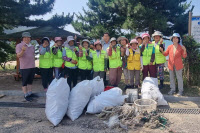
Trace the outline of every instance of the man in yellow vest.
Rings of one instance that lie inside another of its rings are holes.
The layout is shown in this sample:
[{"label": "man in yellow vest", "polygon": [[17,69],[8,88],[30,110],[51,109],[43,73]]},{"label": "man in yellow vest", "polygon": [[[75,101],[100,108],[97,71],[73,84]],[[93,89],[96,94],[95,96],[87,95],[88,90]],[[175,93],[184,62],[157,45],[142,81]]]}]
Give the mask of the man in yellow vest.
[{"label": "man in yellow vest", "polygon": [[39,51],[40,55],[39,60],[39,65],[41,73],[42,79],[42,84],[44,88],[44,91],[47,91],[48,87],[53,79],[53,65],[52,63],[53,59],[50,47],[50,42],[48,37],[44,37],[41,42],[42,42],[42,46],[41,44]]},{"label": "man in yellow vest", "polygon": [[153,45],[150,41],[150,35],[147,33],[145,33],[142,35],[143,43],[141,47],[141,50],[143,62],[143,79],[145,79],[148,75],[149,72],[150,76],[151,77],[157,78],[157,77],[155,61],[155,50],[154,43]]},{"label": "man in yellow vest", "polygon": [[95,76],[100,76],[100,78],[104,78],[105,73],[107,68],[107,58],[106,58],[107,56],[106,51],[102,50],[102,45],[100,41],[96,41],[94,44],[96,50],[93,51],[89,54],[91,55],[86,55],[88,60],[91,61],[92,59],[93,65],[93,69],[94,71],[93,78],[97,77]]},{"label": "man in yellow vest", "polygon": [[60,37],[55,37],[55,43],[53,47],[52,46],[53,60],[53,65],[55,74],[55,78],[60,79],[58,78],[62,76],[61,73],[63,61],[62,56],[62,49],[63,51],[62,44],[62,38]]},{"label": "man in yellow vest", "polygon": [[153,35],[152,36],[154,40],[152,43],[154,44],[155,50],[155,60],[157,68],[157,73],[159,76],[160,81],[160,85],[159,88],[162,89],[164,85],[164,68],[166,60],[166,57],[161,53],[160,48],[160,47],[163,48],[164,51],[165,45],[163,42],[162,36],[163,38],[163,36],[161,32],[159,31],[155,31]]},{"label": "man in yellow vest", "polygon": [[115,87],[117,87],[121,79],[122,71],[122,65],[121,54],[120,47],[117,46],[117,42],[116,38],[112,37],[114,38],[111,38],[110,43],[110,45],[108,49],[107,48],[107,53],[109,57],[109,80],[111,85]]},{"label": "man in yellow vest", "polygon": [[[140,69],[143,69],[142,57],[139,55],[141,55],[140,48],[138,46],[138,41],[136,39],[132,39],[130,43],[130,48],[127,48],[126,51],[126,56],[128,56],[127,61],[127,68],[130,72],[130,82],[131,88],[138,88],[140,79]],[[134,83],[134,79],[135,77],[135,81]]]},{"label": "man in yellow vest", "polygon": [[70,86],[71,89],[72,87],[71,83],[73,82],[73,87],[76,86],[77,82],[77,78],[78,74],[77,76],[78,70],[77,68],[78,64],[78,54],[79,56],[78,48],[74,46],[75,41],[73,37],[74,36],[69,36],[67,37],[67,41],[66,45],[63,50],[62,55],[63,59],[65,62],[65,75],[69,76],[68,77],[67,81],[69,86]]},{"label": "man in yellow vest", "polygon": [[81,79],[82,80],[91,80],[91,76],[90,73],[91,75],[92,65],[92,61],[87,60],[86,56],[87,56],[94,50],[90,49],[89,45],[90,47],[90,41],[88,39],[84,39],[82,42],[82,47],[80,44],[79,49],[79,62],[78,67],[80,71]]}]

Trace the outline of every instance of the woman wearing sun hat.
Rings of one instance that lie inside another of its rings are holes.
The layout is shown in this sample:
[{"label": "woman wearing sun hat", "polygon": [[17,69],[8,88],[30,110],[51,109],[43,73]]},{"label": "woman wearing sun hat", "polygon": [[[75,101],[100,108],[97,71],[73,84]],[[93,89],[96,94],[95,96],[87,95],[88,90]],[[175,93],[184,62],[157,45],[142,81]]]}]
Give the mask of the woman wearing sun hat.
[{"label": "woman wearing sun hat", "polygon": [[152,43],[154,44],[155,50],[155,60],[157,69],[157,73],[159,76],[160,81],[160,85],[159,88],[162,89],[164,84],[164,68],[166,60],[166,58],[162,53],[160,50],[160,47],[162,47],[165,52],[165,43],[164,43],[162,38],[163,36],[163,34],[159,31],[155,31],[153,35],[152,33],[152,36],[154,40]]},{"label": "woman wearing sun hat", "polygon": [[187,54],[185,46],[182,46],[180,45],[181,39],[180,35],[178,33],[174,33],[171,38],[173,44],[169,45],[166,51],[164,52],[163,48],[160,47],[160,49],[163,55],[166,56],[170,55],[169,56],[168,66],[170,74],[170,87],[171,89],[169,93],[167,94],[171,95],[175,93],[175,84],[174,73],[176,73],[176,75],[178,82],[178,90],[179,90],[178,94],[180,97],[183,93],[183,80],[182,75],[183,65],[182,58],[186,58],[187,56]]},{"label": "woman wearing sun hat", "polygon": [[150,35],[147,33],[143,33],[145,34],[142,34],[143,43],[141,47],[142,58],[143,62],[143,79],[145,79],[148,75],[149,72],[150,76],[151,77],[157,78],[155,60],[155,50],[154,43],[153,45],[150,41]]},{"label": "woman wearing sun hat", "polygon": [[41,42],[43,43],[40,46],[39,52],[40,54],[39,61],[39,65],[41,73],[42,79],[42,84],[45,92],[46,90],[47,92],[48,87],[53,79],[53,57],[52,52],[50,46],[50,41],[48,37],[44,37]]},{"label": "woman wearing sun hat", "polygon": [[117,42],[116,38],[112,37],[110,41],[110,45],[108,49],[107,48],[107,52],[109,57],[109,80],[111,85],[115,87],[117,87],[121,79],[122,71],[122,65],[121,54],[120,47],[117,46]]},{"label": "woman wearing sun hat", "polygon": [[55,73],[55,77],[58,79],[60,76],[61,78],[62,63],[63,65],[62,53],[63,49],[62,44],[63,44],[62,42],[62,38],[60,37],[55,37],[55,43],[53,47],[52,46],[53,60],[53,65]]},{"label": "woman wearing sun hat", "polygon": [[79,55],[78,48],[74,46],[75,42],[75,40],[73,36],[68,36],[67,39],[67,41],[62,53],[63,60],[65,61],[65,73],[68,77],[67,81],[69,86],[70,86],[70,90],[72,88],[72,84],[73,82],[73,87],[76,86],[77,82],[78,70],[77,68],[78,64],[78,57]]},{"label": "woman wearing sun hat", "polygon": [[89,55],[90,55],[90,54],[93,50],[90,49],[90,41],[88,39],[84,39],[82,42],[82,45],[79,46],[79,62],[78,67],[80,71],[81,79],[82,80],[91,80],[91,76],[90,73],[91,75],[92,65],[92,61],[87,60],[86,56]]},{"label": "woman wearing sun hat", "polygon": [[33,96],[32,91],[32,85],[35,73],[35,47],[30,43],[31,41],[31,36],[29,32],[23,32],[22,35],[22,39],[21,43],[20,43],[16,45],[16,52],[18,59],[19,57],[20,67],[20,73],[22,77],[22,88],[24,95],[25,100],[29,101],[33,101],[32,100],[31,96]]},{"label": "woman wearing sun hat", "polygon": [[[126,50],[126,56],[128,57],[127,60],[127,68],[130,72],[130,84],[132,88],[138,88],[140,80],[140,69],[143,69],[142,66],[143,68],[140,49],[138,46],[138,41],[136,39],[132,39],[130,43],[130,50],[128,47]],[[135,83],[134,81],[135,78]]]}]

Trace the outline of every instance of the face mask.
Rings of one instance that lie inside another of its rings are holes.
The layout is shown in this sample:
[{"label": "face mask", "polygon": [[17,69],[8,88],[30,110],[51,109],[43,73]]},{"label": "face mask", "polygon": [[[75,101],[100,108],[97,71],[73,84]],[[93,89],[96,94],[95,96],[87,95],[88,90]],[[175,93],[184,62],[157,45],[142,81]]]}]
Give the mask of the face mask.
[{"label": "face mask", "polygon": [[33,45],[29,44],[25,44],[28,46],[26,47],[31,47]]}]

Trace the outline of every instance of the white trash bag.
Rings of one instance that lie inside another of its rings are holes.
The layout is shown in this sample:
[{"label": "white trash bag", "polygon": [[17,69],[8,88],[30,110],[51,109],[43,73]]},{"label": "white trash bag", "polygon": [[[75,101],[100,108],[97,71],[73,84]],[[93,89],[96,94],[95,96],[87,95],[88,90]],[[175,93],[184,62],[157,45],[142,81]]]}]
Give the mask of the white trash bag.
[{"label": "white trash bag", "polygon": [[105,86],[104,88],[104,84],[103,79],[98,76],[96,77],[92,80],[90,80],[91,88],[92,86],[92,93],[91,98],[95,98],[93,97],[96,96],[100,94],[102,91],[103,93]]},{"label": "white trash bag", "polygon": [[47,91],[46,96],[46,103],[45,112],[48,120],[55,126],[59,124],[63,118],[66,113],[68,105],[68,101],[70,90],[69,85],[67,83],[67,79],[61,78],[59,79],[54,79],[50,85]]},{"label": "white trash bag", "polygon": [[87,113],[93,114],[98,113],[99,113],[106,107],[119,106],[123,104],[125,99],[126,97],[127,99],[127,95],[122,95],[122,90],[120,88],[116,87],[114,88],[113,88],[107,91],[102,92],[100,95],[94,97],[94,99],[89,102],[87,109]]},{"label": "white trash bag", "polygon": [[89,80],[85,80],[79,83],[73,88],[72,89],[72,90],[69,97],[69,104],[67,112],[68,117],[73,121],[77,119],[82,113],[85,107],[89,101],[90,97],[92,93],[92,88],[90,84],[90,81]]},{"label": "white trash bag", "polygon": [[164,98],[158,87],[158,80],[157,78],[147,77],[146,77],[143,82],[142,85],[141,93],[142,99],[152,99],[158,102],[156,103],[159,105],[168,105],[167,101]]}]

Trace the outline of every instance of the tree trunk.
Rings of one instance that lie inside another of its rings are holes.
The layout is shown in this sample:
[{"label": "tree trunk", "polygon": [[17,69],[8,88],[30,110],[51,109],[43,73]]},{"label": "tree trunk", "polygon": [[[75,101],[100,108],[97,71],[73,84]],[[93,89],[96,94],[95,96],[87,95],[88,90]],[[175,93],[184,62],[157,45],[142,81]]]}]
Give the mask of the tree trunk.
[{"label": "tree trunk", "polygon": [[149,35],[152,36],[153,32],[153,28],[151,23],[149,23]]}]

